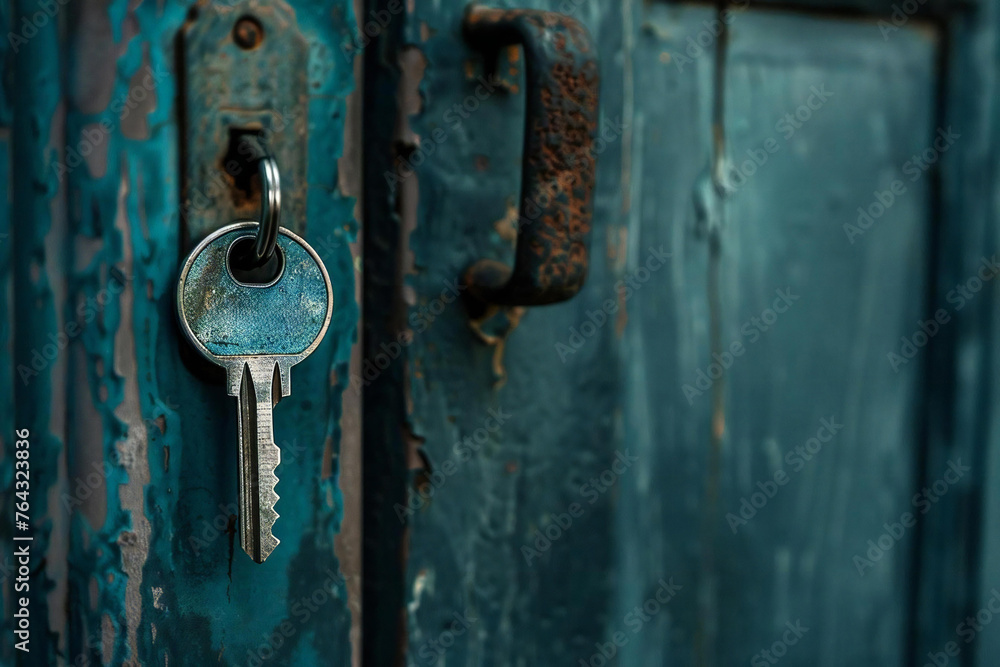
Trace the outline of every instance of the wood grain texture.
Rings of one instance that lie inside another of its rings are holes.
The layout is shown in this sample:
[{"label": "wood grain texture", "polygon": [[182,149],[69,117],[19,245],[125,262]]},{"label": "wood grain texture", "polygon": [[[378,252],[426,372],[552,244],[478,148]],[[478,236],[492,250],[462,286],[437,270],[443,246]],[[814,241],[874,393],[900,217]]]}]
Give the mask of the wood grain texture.
[{"label": "wood grain texture", "polygon": [[[408,279],[384,292],[408,310],[390,310],[409,374],[390,369],[374,382],[406,398],[410,419],[391,412],[381,451],[414,470],[407,507],[397,489],[381,496],[379,529],[407,547],[406,607],[408,663],[506,664],[516,660],[586,662],[624,630],[619,665],[751,663],[798,621],[809,629],[795,646],[797,664],[909,664],[925,641],[916,631],[947,634],[934,610],[965,605],[973,576],[959,562],[977,538],[957,513],[975,506],[977,472],[956,482],[949,498],[861,574],[857,560],[904,511],[920,512],[912,496],[946,473],[950,455],[974,450],[966,435],[932,440],[934,381],[957,373],[948,332],[896,371],[887,355],[936,311],[933,285],[955,272],[936,252],[940,229],[938,165],[916,171],[906,163],[948,131],[940,111],[941,25],[913,21],[886,36],[872,7],[867,18],[624,4],[609,9],[565,4],[557,9],[581,17],[597,37],[603,64],[602,119],[623,120],[600,156],[593,272],[580,298],[552,309],[499,313],[470,336],[467,312],[451,300],[447,281],[478,257],[511,260],[509,223],[518,198],[518,55],[508,53],[499,85],[481,80],[481,63],[461,44],[458,7],[413,7],[391,58],[402,65],[395,164],[380,175],[393,183],[377,237]],[[618,450],[642,462],[615,482],[584,519],[587,539],[551,526]],[[619,309],[559,365],[561,335],[598,311],[604,295]],[[512,414],[471,458],[461,442],[485,425],[488,408]],[[773,479],[784,470],[777,495],[742,521],[741,504]],[[548,526],[559,537],[530,563],[513,556]],[[868,208],[898,181],[898,191],[870,225],[858,228],[858,207]],[[677,594],[651,614],[637,613],[668,582],[678,584]],[[738,341],[742,350],[718,382],[708,376]],[[389,628],[399,599],[391,586],[380,591]],[[475,615],[476,631],[452,632],[455,613]],[[797,452],[819,434],[830,443],[811,459]],[[965,391],[982,402],[982,385],[970,376]],[[653,249],[670,255],[665,267],[648,264]],[[388,496],[395,499],[401,526],[391,527]],[[585,599],[592,619],[571,613]],[[567,438],[566,420],[576,420],[576,439]],[[940,545],[946,533],[963,547]]]},{"label": "wood grain texture", "polygon": [[[353,86],[352,64],[339,47],[352,38],[353,15],[349,3],[296,2],[293,8],[310,47],[308,99],[304,100],[310,132],[305,236],[322,256],[334,286],[336,311],[324,344],[293,372],[293,393],[275,409],[276,439],[281,449],[277,535],[284,542],[263,567],[253,564],[234,544],[236,493],[236,402],[181,362],[184,341],[174,320],[176,279],[182,251],[179,83],[175,66],[176,37],[190,10],[186,3],[92,2],[76,4],[27,43],[13,61],[18,68],[14,157],[23,168],[15,172],[14,216],[24,221],[17,242],[14,362],[27,363],[48,332],[65,333],[68,343],[58,358],[65,374],[55,381],[49,368],[17,394],[16,424],[31,427],[36,527],[35,554],[49,558],[32,609],[38,632],[28,664],[88,661],[97,664],[258,664],[349,664],[351,613],[333,542],[345,514],[338,479],[337,449],[341,434],[341,404],[358,317],[351,247],[357,232],[352,215],[353,202],[337,190],[346,96]],[[51,264],[67,272],[62,296],[44,268]],[[65,113],[65,140],[60,125],[49,135],[56,113]],[[46,537],[61,527],[67,531],[60,540]],[[61,22],[68,32],[65,40],[56,40]],[[64,525],[46,517],[59,511]],[[64,482],[54,481],[62,464]]]},{"label": "wood grain texture", "polygon": [[[18,91],[4,114],[10,124],[10,202],[9,215],[11,235],[8,239],[13,271],[8,293],[13,302],[13,353],[11,363],[14,409],[10,419],[14,428],[27,428],[31,435],[31,486],[32,582],[28,598],[32,616],[35,652],[16,655],[23,664],[51,665],[66,644],[66,619],[62,613],[67,581],[65,559],[42,560],[46,552],[66,553],[66,514],[54,499],[65,487],[65,359],[55,343],[63,327],[66,290],[63,250],[58,241],[65,236],[60,204],[60,186],[51,169],[57,159],[62,137],[62,71],[59,60],[58,24],[50,20],[28,40],[15,45],[8,40],[6,57],[12,90]],[[37,10],[31,3],[9,3],[10,25],[20,32],[21,22]],[[2,479],[5,483],[4,499],[12,498],[14,455],[5,445]],[[13,508],[5,502],[3,522],[5,550],[12,530]],[[13,634],[6,633],[1,641],[4,661],[14,662]],[[4,585],[4,607],[13,610],[14,580],[9,576]],[[4,432],[4,444],[13,446],[11,430]]]},{"label": "wood grain texture", "polygon": [[[721,212],[713,187],[713,110],[715,102],[716,45],[689,50],[689,39],[695,39],[717,15],[710,8],[673,8],[627,3],[632,19],[626,33],[633,48],[625,67],[634,72],[634,85],[627,91],[633,111],[632,153],[625,166],[631,205],[624,211],[626,245],[621,260],[625,274],[641,278],[651,248],[663,247],[672,254],[666,267],[652,274],[628,302],[622,342],[624,443],[641,461],[637,473],[623,479],[616,521],[618,583],[615,615],[603,641],[622,630],[630,640],[622,649],[618,665],[696,665],[702,618],[699,583],[709,550],[702,540],[711,426],[711,395],[689,405],[681,388],[710,357],[708,284],[711,241],[718,233]],[[665,608],[654,603],[660,579],[682,586]],[[641,608],[651,598],[650,611]]]},{"label": "wood grain texture", "polygon": [[[782,468],[791,479],[747,525],[740,525],[735,535],[721,520],[715,535],[720,552],[730,553],[715,575],[721,663],[747,659],[781,635],[786,622],[799,620],[811,630],[789,653],[815,664],[901,664],[904,658],[915,534],[907,530],[886,541],[880,536],[905,513],[925,516],[910,500],[920,489],[917,482],[923,357],[894,365],[887,357],[934,312],[925,312],[933,211],[930,205],[933,182],[927,171],[913,168],[912,156],[932,146],[938,135],[934,122],[936,36],[922,29],[901,30],[885,41],[871,23],[750,13],[734,20],[726,67],[725,136],[727,161],[748,177],[725,201],[720,266],[721,342],[741,340],[748,350],[726,376],[725,435],[721,441],[720,506],[735,514],[741,503]],[[788,454],[822,433],[822,419],[843,425],[812,459]],[[789,290],[798,298],[774,323],[761,313],[777,301],[778,290]],[[772,137],[779,149],[750,176],[746,161]],[[755,343],[742,327],[756,314],[768,328]],[[855,232],[860,208],[873,213],[874,222],[861,236]],[[888,542],[884,555],[870,556],[868,540]],[[947,464],[932,472],[935,480],[947,472]]]}]

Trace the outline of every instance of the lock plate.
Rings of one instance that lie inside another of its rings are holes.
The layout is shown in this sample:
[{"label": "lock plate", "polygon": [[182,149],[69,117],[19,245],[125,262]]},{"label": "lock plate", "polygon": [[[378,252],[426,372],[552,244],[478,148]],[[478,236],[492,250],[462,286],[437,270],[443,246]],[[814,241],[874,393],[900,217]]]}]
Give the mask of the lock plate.
[{"label": "lock plate", "polygon": [[305,235],[308,97],[308,42],[299,30],[293,11],[285,2],[255,0],[233,3],[198,3],[182,32],[184,133],[181,153],[184,170],[181,219],[185,252],[214,231],[237,220],[259,220],[260,184],[237,145],[240,133],[261,133],[281,172],[282,225],[299,235]]}]

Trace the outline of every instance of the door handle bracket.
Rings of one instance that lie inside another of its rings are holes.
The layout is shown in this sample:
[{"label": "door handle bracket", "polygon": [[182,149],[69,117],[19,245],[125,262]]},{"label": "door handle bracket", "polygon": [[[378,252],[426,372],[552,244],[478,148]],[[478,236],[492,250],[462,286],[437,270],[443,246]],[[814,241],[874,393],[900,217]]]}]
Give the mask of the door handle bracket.
[{"label": "door handle bracket", "polygon": [[598,123],[599,69],[596,50],[585,28],[574,18],[550,11],[495,9],[473,4],[466,11],[463,27],[467,43],[484,54],[491,66],[504,46],[521,45],[525,54],[526,110],[521,190],[514,267],[489,259],[478,260],[463,273],[462,282],[474,298],[489,305],[524,306],[551,304],[569,299],[580,290],[588,273],[596,156],[593,150]]}]

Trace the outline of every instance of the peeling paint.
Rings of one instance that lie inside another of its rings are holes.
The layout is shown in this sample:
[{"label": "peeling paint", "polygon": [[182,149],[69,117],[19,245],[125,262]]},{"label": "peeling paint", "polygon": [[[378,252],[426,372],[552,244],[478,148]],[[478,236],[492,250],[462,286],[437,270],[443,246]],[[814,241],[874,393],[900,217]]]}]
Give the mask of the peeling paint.
[{"label": "peeling paint", "polygon": [[[69,364],[65,353],[41,357],[49,340],[58,340],[65,317],[66,263],[59,240],[65,238],[64,195],[50,167],[58,162],[63,138],[62,74],[58,57],[59,31],[54,22],[47,22],[12,56],[9,43],[2,48],[6,70],[5,92],[17,91],[9,100],[5,94],[0,112],[4,119],[4,201],[10,203],[3,222],[3,312],[11,320],[2,327],[14,349],[1,395],[6,408],[2,420],[7,427],[3,440],[6,445],[15,428],[30,430],[31,491],[32,585],[27,595],[32,616],[32,643],[29,657],[33,664],[52,664],[66,645],[66,618],[62,612],[66,603],[66,511],[57,499],[66,486],[66,395],[63,391]],[[14,456],[0,457],[0,475],[6,495],[14,487]],[[34,8],[16,4],[8,11],[12,26],[31,19]],[[0,642],[0,660],[8,665],[16,661],[12,635]],[[0,520],[0,531],[9,536],[14,530],[12,512]],[[3,540],[0,562],[12,563],[10,539]],[[3,586],[3,607],[13,609],[10,586]],[[52,563],[43,557],[52,550]]]},{"label": "peeling paint", "polygon": [[[441,619],[469,608],[477,615],[475,630],[457,638],[446,658],[448,664],[478,664],[486,654],[497,664],[575,664],[580,657],[576,648],[605,629],[611,586],[602,574],[610,562],[613,540],[608,516],[602,508],[581,532],[563,537],[541,561],[526,565],[519,549],[531,539],[531,524],[537,516],[569,504],[576,475],[586,478],[612,445],[609,402],[588,391],[584,401],[576,389],[614,381],[610,358],[601,355],[612,327],[584,347],[579,363],[562,363],[552,351],[553,339],[584,319],[604,284],[598,283],[570,301],[553,307],[505,309],[490,305],[475,312],[466,295],[448,307],[407,347],[408,419],[422,459],[418,466],[405,445],[399,463],[408,465],[408,486],[422,481],[431,466],[440,474],[464,441],[481,429],[489,408],[516,415],[486,440],[405,524],[406,579],[400,591],[405,597],[405,637],[401,642],[415,660],[422,646],[440,633]],[[414,220],[407,243],[413,254],[413,270],[406,273],[415,313],[478,259],[489,258],[511,265],[510,208],[521,187],[525,100],[502,81],[517,77],[515,85],[524,90],[526,52],[502,47],[496,70],[502,82],[461,124],[456,124],[417,169],[415,190],[402,190]],[[400,43],[419,43],[427,63],[420,84],[423,102],[419,115],[410,120],[417,135],[429,137],[490,73],[488,59],[452,28],[462,19],[464,3],[416,4]],[[595,576],[569,583],[579,553],[584,553]],[[408,426],[388,408],[377,414],[405,433]],[[620,9],[609,6],[577,15],[593,29],[590,14],[612,15]],[[603,247],[592,257],[599,278],[605,266]],[[618,179],[607,179],[603,196],[613,201]],[[418,39],[422,21],[436,32],[426,43]],[[377,239],[391,232],[391,226],[375,219]],[[604,239],[603,221],[594,215],[595,238]],[[382,521],[397,520],[389,504]],[[384,593],[386,603],[393,602],[393,590]],[[541,183],[564,183],[548,176]]]},{"label": "peeling paint", "polygon": [[[259,607],[260,596],[291,602],[314,591],[317,579],[339,571],[334,545],[346,503],[340,488],[341,393],[345,392],[357,318],[352,200],[337,191],[339,172],[336,160],[344,141],[343,110],[354,76],[337,49],[354,19],[348,7],[331,21],[329,3],[301,0],[291,8],[308,34],[310,92],[301,122],[314,130],[307,154],[310,175],[301,222],[316,245],[335,230],[345,245],[326,243],[323,258],[336,284],[338,313],[325,343],[295,377],[296,394],[282,403],[277,421],[289,456],[284,477],[301,492],[282,499],[289,513],[284,554],[266,573],[229,559],[227,530],[234,518],[227,508],[235,468],[227,396],[182,363],[183,350],[174,324],[172,296],[183,243],[179,180],[181,154],[175,40],[189,10],[188,3],[86,0],[70,23],[52,21],[17,57],[27,84],[17,88],[24,111],[15,125],[22,173],[14,172],[15,217],[38,222],[19,229],[16,319],[38,336],[66,330],[65,321],[79,324],[59,362],[35,379],[17,407],[20,423],[33,429],[33,469],[39,471],[37,552],[50,556],[32,604],[52,640],[37,653],[37,664],[171,664],[182,654],[236,660],[292,614],[287,606]],[[350,659],[350,615],[343,581],[334,578],[325,611],[300,627],[283,650],[283,664],[314,664],[319,653],[346,664]],[[15,338],[14,359],[31,359],[31,339]],[[68,88],[65,134],[58,105],[63,80]],[[66,511],[68,526],[55,515]],[[60,41],[59,23],[69,32]]]},{"label": "peeling paint", "polygon": [[127,639],[131,657],[136,659],[140,656],[138,632],[143,612],[142,594],[143,570],[150,548],[150,526],[144,502],[146,485],[150,482],[148,455],[148,436],[139,398],[137,353],[135,335],[133,278],[134,274],[131,237],[132,229],[125,203],[130,189],[125,174],[129,171],[124,167],[119,194],[119,208],[114,227],[121,235],[122,259],[116,266],[127,279],[120,296],[120,320],[114,343],[114,367],[116,375],[124,382],[122,401],[114,410],[114,414],[124,425],[126,438],[121,443],[123,460],[132,463],[128,468],[128,480],[118,488],[122,508],[130,513],[131,530],[123,531],[118,540],[121,552],[122,568],[128,578],[125,597],[127,628]]}]

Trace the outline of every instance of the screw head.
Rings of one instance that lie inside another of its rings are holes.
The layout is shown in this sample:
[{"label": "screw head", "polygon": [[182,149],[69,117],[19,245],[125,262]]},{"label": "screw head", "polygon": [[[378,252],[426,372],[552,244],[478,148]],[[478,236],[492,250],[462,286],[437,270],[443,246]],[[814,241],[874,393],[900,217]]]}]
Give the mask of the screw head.
[{"label": "screw head", "polygon": [[263,28],[257,19],[249,16],[244,16],[237,21],[234,27],[233,34],[233,38],[237,45],[246,50],[250,50],[259,46],[263,40],[264,34]]}]

